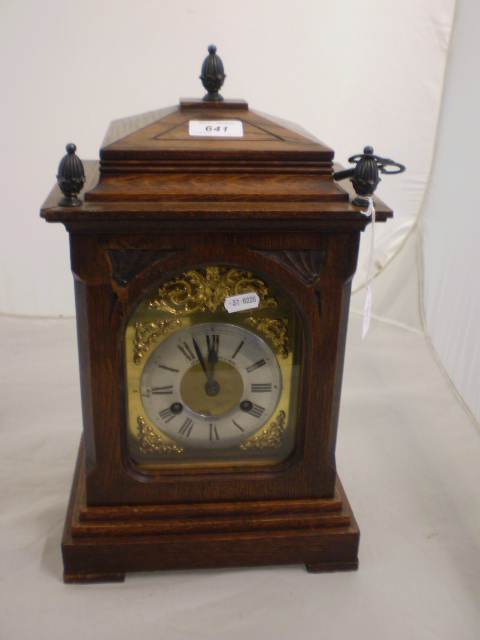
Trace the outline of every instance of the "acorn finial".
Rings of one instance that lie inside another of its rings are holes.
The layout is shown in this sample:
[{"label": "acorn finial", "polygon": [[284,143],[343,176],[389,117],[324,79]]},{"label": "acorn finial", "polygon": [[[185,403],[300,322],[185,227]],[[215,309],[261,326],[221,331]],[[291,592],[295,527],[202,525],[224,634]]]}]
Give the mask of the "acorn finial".
[{"label": "acorn finial", "polygon": [[216,46],[211,44],[208,48],[209,54],[205,59],[203,63],[200,78],[204,87],[206,88],[208,92],[203,99],[205,101],[220,101],[224,99],[218,92],[222,86],[226,77],[222,61],[219,56],[216,55]]},{"label": "acorn finial", "polygon": [[59,206],[81,206],[83,201],[79,199],[77,195],[82,189],[86,181],[83,164],[80,159],[76,154],[76,144],[70,143],[66,145],[67,156],[66,154],[60,162],[58,170],[57,181],[60,189],[64,195],[58,202]]},{"label": "acorn finial", "polygon": [[[390,159],[374,155],[372,146],[365,146],[364,153],[353,156],[348,159],[349,163],[355,163],[356,167],[334,173],[333,178],[337,181],[349,178],[352,183],[357,196],[351,203],[357,206],[368,206],[368,198],[372,196],[381,180],[379,174],[390,174],[401,173],[406,170],[405,166]],[[387,170],[386,167],[394,167],[394,170]]]}]

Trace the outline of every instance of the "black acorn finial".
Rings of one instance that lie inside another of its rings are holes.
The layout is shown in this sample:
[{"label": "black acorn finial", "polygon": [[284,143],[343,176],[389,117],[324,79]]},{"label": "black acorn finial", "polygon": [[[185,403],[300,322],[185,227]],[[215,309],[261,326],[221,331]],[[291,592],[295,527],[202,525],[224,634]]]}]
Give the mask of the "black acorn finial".
[{"label": "black acorn finial", "polygon": [[78,206],[82,205],[82,201],[76,196],[82,189],[86,181],[83,164],[80,159],[76,154],[76,144],[70,143],[66,145],[67,156],[66,154],[60,162],[58,170],[57,181],[60,189],[64,195],[57,203],[61,206]]},{"label": "black acorn finial", "polygon": [[204,87],[206,88],[208,92],[203,99],[205,101],[220,101],[224,99],[218,92],[222,86],[226,77],[222,61],[219,56],[216,55],[216,46],[211,44],[208,48],[209,54],[205,59],[203,63],[200,78]]},{"label": "black acorn finial", "polygon": [[[370,145],[364,148],[364,153],[358,159],[351,178],[352,184],[358,197],[352,203],[362,206],[366,203],[365,198],[372,196],[378,185],[381,180],[378,169],[377,163],[373,154],[373,149]],[[353,156],[349,161],[353,162]]]},{"label": "black acorn finial", "polygon": [[[368,202],[366,198],[371,197],[376,189],[380,181],[379,172],[383,174],[389,174],[400,173],[406,170],[405,166],[392,160],[374,155],[372,146],[368,146],[364,148],[364,153],[349,158],[348,161],[357,165],[353,168],[334,173],[334,179],[338,181],[349,177],[357,195],[357,197],[351,203],[357,206],[367,206]],[[388,166],[392,166],[397,169],[389,172],[384,168]]]}]

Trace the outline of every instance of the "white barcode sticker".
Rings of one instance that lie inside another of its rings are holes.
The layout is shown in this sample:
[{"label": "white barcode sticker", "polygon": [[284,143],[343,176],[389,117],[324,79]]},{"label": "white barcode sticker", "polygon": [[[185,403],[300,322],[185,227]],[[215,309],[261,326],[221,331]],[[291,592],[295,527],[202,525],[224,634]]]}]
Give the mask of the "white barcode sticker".
[{"label": "white barcode sticker", "polygon": [[250,292],[248,293],[241,294],[234,296],[232,296],[225,298],[224,305],[226,309],[230,313],[232,313],[244,310],[256,308],[259,306],[260,300],[260,296],[255,292]]},{"label": "white barcode sticker", "polygon": [[222,137],[243,137],[243,124],[241,120],[202,121],[192,120],[189,123],[189,136]]}]

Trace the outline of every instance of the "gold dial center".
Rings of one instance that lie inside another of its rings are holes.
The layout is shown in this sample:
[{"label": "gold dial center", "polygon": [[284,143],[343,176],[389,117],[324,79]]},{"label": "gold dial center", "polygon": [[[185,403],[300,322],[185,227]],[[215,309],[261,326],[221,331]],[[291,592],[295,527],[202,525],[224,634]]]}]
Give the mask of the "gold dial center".
[{"label": "gold dial center", "polygon": [[218,386],[218,393],[211,395],[207,395],[207,378],[199,362],[186,371],[180,385],[180,392],[183,402],[196,414],[216,416],[226,413],[238,404],[243,394],[243,379],[235,367],[228,363],[220,360],[215,364],[213,377]]}]

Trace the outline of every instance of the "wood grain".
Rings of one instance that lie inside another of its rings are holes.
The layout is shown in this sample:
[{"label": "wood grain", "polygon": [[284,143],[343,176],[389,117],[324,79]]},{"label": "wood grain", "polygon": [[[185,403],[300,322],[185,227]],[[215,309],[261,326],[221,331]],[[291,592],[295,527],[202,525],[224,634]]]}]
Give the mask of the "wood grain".
[{"label": "wood grain", "polygon": [[[85,162],[88,184],[81,208],[59,207],[60,191],[55,187],[40,212],[47,221],[64,223],[70,235],[71,264],[74,275],[84,432],[62,542],[66,582],[118,581],[129,571],[304,563],[311,572],[356,568],[359,531],[336,473],[335,450],[351,283],[356,267],[361,230],[371,221],[350,202],[349,184],[344,189],[333,181],[333,150],[312,138],[249,110],[247,104],[234,102],[216,106],[186,100],[178,107],[112,124],[99,163]],[[124,328],[136,307],[149,290],[187,270],[213,264],[242,267],[281,287],[294,306],[301,321],[304,345],[294,454],[276,466],[255,467],[216,466],[143,469],[132,464],[127,448],[124,352]],[[238,140],[189,139],[188,119],[213,118],[241,118],[246,136]],[[392,211],[375,197],[378,222],[392,217]]]},{"label": "wood grain", "polygon": [[[322,500],[323,516],[308,516],[308,521],[291,517],[278,518],[277,523],[267,515],[261,518],[261,508],[257,508],[257,515],[245,515],[233,519],[227,505],[215,505],[218,515],[215,523],[200,514],[184,514],[181,520],[168,518],[161,520],[142,519],[136,507],[123,507],[124,518],[113,520],[104,513],[103,519],[85,517],[93,508],[85,506],[83,448],[81,444],[62,543],[62,551],[65,569],[64,581],[70,583],[85,583],[123,581],[126,572],[195,568],[211,568],[284,564],[304,564],[310,572],[357,569],[359,531],[339,479],[336,482],[335,510],[329,515],[329,500]],[[273,501],[264,504],[267,514],[277,504]],[[188,504],[174,507],[178,512]]]}]

